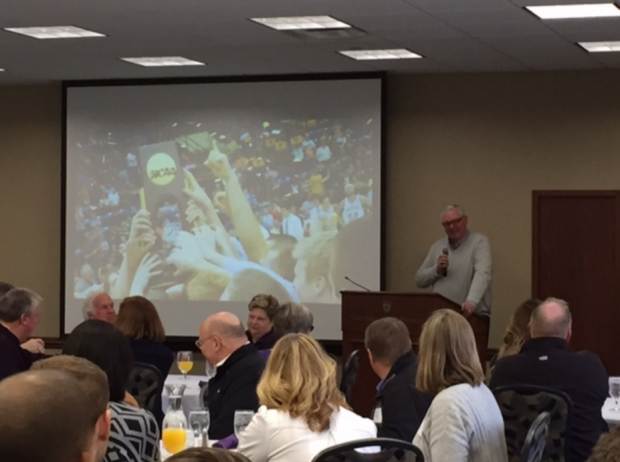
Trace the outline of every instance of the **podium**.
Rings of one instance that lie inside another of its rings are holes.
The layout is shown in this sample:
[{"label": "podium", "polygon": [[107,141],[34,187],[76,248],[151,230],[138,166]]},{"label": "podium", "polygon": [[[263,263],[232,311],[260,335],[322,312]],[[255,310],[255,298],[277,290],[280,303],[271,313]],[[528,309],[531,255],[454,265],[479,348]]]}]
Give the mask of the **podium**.
[{"label": "podium", "polygon": [[[433,311],[444,308],[452,309],[460,313],[461,307],[441,295],[432,293],[399,293],[356,291],[341,291],[342,308],[341,312],[343,339],[343,363],[351,352],[356,349],[360,349],[360,366],[350,404],[356,413],[366,417],[370,415],[379,378],[371,368],[364,344],[365,330],[374,320],[385,317],[396,317],[403,321],[408,327],[414,349],[417,353],[418,347],[418,340],[423,324]],[[473,314],[468,320],[473,329],[482,366],[485,367],[488,338],[488,320]]]}]

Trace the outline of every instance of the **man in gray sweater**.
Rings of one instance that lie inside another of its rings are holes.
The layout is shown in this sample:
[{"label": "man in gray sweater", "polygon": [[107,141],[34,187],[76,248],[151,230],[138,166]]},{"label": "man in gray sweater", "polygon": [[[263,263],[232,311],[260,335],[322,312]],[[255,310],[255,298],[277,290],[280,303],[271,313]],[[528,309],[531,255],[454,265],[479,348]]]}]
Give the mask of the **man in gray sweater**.
[{"label": "man in gray sweater", "polygon": [[487,237],[481,234],[470,232],[467,227],[467,217],[463,209],[457,205],[450,205],[441,215],[443,227],[447,236],[439,240],[432,245],[426,258],[416,274],[416,283],[419,288],[426,288],[431,287],[433,291],[460,305],[463,313],[468,318],[472,313],[489,318],[490,315],[492,294],[491,288],[492,273],[490,244]]}]

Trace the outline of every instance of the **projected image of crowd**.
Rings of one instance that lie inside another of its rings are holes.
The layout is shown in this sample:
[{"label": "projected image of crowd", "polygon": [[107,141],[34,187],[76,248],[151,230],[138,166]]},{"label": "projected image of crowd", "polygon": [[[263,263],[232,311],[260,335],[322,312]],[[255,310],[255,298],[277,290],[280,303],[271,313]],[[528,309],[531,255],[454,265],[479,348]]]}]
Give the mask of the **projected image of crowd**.
[{"label": "projected image of crowd", "polygon": [[[347,273],[346,263],[355,241],[358,250],[377,244],[372,225],[373,191],[379,180],[377,142],[380,129],[377,121],[360,119],[354,121],[320,120],[265,122],[251,127],[240,123],[205,128],[206,122],[183,122],[148,128],[149,138],[122,132],[122,128],[105,134],[89,133],[89,138],[74,143],[81,152],[77,175],[79,190],[74,212],[77,237],[74,250],[75,260],[74,296],[82,299],[95,292],[104,291],[116,299],[141,294],[153,299],[220,300],[246,301],[256,292],[271,293],[280,299],[313,303],[338,303],[341,282]],[[139,152],[142,145],[175,140],[185,188],[180,196],[160,204],[155,211],[144,206],[143,174]],[[369,276],[365,283],[373,284],[373,275]]]}]

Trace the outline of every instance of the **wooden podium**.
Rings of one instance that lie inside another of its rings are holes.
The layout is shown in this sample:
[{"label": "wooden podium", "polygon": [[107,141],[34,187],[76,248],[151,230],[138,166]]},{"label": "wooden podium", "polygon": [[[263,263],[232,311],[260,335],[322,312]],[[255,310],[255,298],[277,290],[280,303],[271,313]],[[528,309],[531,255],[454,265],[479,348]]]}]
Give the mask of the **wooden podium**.
[{"label": "wooden podium", "polygon": [[[343,362],[354,349],[360,349],[360,367],[350,403],[356,413],[363,416],[369,416],[379,379],[371,369],[364,343],[365,331],[368,325],[377,319],[390,316],[401,319],[408,327],[414,348],[417,352],[419,337],[423,324],[433,311],[444,308],[452,309],[460,313],[460,306],[440,295],[432,293],[399,293],[356,291],[341,291],[342,302]],[[488,321],[473,314],[468,320],[473,329],[481,362],[484,369],[486,362],[486,352],[488,340]]]}]

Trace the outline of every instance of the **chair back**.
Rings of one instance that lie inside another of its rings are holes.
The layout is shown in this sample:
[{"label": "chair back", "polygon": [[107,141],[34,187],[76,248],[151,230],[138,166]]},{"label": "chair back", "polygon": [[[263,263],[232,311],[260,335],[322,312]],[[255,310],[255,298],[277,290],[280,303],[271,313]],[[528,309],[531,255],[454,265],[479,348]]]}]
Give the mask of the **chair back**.
[{"label": "chair back", "polygon": [[359,368],[360,361],[359,350],[352,351],[345,362],[343,369],[339,390],[344,394],[346,401],[349,402],[352,394]]},{"label": "chair back", "polygon": [[549,430],[549,425],[551,421],[551,415],[547,412],[543,412],[535,419],[530,428],[526,437],[524,445],[521,454],[521,462],[541,462],[543,457]]},{"label": "chair back", "polygon": [[312,462],[424,462],[424,456],[420,449],[410,443],[404,441],[388,438],[373,438],[359,440],[337,445],[322,451],[312,459]]},{"label": "chair back", "polygon": [[160,423],[159,417],[163,418],[163,413],[161,407],[161,397],[164,384],[163,378],[159,369],[152,365],[147,363],[135,362],[128,381],[127,390],[136,400],[141,407],[151,411]]},{"label": "chair back", "polygon": [[516,386],[497,387],[493,392],[503,417],[509,462],[522,462],[522,454],[529,432],[537,418],[543,413],[548,413],[550,420],[542,458],[546,461],[563,462],[569,461],[568,454],[570,427],[573,406],[570,398],[563,392],[542,387],[527,385],[514,385]]}]

